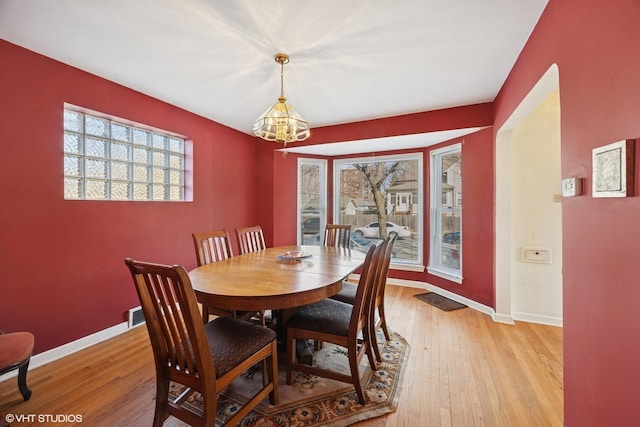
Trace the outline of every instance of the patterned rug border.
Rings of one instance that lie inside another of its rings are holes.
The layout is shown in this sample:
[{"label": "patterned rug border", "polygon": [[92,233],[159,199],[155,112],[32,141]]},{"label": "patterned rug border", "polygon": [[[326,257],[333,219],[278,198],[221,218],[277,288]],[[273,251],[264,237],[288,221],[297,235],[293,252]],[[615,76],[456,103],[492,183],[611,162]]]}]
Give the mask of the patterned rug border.
[{"label": "patterned rug border", "polygon": [[[322,426],[343,427],[394,412],[397,408],[410,350],[408,342],[397,333],[390,331],[392,340],[386,343],[383,337],[378,341],[384,343],[381,351],[383,358],[381,369],[374,371],[370,369],[365,357],[362,362],[367,366],[362,376],[367,402],[364,406],[359,404],[353,386],[345,383],[332,391],[290,402],[286,402],[273,406],[266,399],[243,418],[239,425],[244,427],[257,426]],[[242,396],[224,391],[219,401],[217,425],[218,427],[243,404]],[[183,405],[195,413],[202,412],[199,406],[198,396],[191,396]],[[298,373],[297,379],[311,379],[316,376]],[[326,418],[337,412],[339,417]],[[280,388],[289,387],[281,381]]]}]

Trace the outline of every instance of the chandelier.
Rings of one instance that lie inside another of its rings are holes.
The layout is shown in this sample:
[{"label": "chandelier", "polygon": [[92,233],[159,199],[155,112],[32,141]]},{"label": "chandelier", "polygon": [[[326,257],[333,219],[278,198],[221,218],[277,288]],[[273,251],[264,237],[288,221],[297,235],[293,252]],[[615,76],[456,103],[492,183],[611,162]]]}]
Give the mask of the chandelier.
[{"label": "chandelier", "polygon": [[253,130],[255,135],[265,140],[283,143],[285,148],[287,143],[305,140],[310,136],[309,124],[295,109],[295,108],[286,102],[287,100],[284,96],[283,84],[284,80],[284,64],[289,63],[289,58],[287,54],[280,53],[275,55],[274,60],[281,65],[280,80],[281,91],[277,102],[266,110],[253,124]]}]

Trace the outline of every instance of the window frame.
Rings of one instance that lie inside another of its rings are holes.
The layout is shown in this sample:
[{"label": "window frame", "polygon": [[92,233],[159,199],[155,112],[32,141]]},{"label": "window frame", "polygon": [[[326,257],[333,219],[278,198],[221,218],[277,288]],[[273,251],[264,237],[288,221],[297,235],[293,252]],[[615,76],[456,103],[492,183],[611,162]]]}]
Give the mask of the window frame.
[{"label": "window frame", "polygon": [[[437,149],[430,151],[430,224],[429,263],[426,270],[431,274],[461,284],[463,279],[463,244],[462,225],[463,221],[462,200],[462,189],[452,196],[455,201],[451,207],[443,207],[442,198],[442,178],[443,174],[442,165],[442,158],[447,155],[454,153],[460,153],[461,163],[462,161],[462,141]],[[460,218],[459,245],[458,251],[459,269],[454,269],[442,264],[442,212],[459,213]],[[460,172],[460,188],[462,188],[462,169]]]},{"label": "window frame", "polygon": [[318,199],[319,204],[318,208],[319,222],[319,238],[318,245],[322,244],[322,233],[326,226],[326,221],[328,208],[327,201],[327,170],[328,164],[327,160],[322,159],[302,158],[298,158],[297,165],[297,181],[296,200],[297,238],[297,245],[310,244],[304,242],[304,237],[302,231],[302,199],[301,194],[302,190],[302,167],[305,165],[319,166],[319,194]]},{"label": "window frame", "polygon": [[[425,211],[424,184],[424,165],[422,152],[412,152],[410,153],[376,156],[346,158],[333,160],[333,186],[334,190],[333,199],[333,215],[334,221],[339,221],[341,204],[340,201],[341,196],[340,189],[340,169],[343,164],[386,162],[402,160],[417,162],[416,169],[416,186],[418,211],[415,215],[415,226],[416,252],[416,258],[410,260],[404,259],[392,258],[390,268],[397,270],[424,272],[425,268],[424,263],[424,237],[423,216]],[[368,195],[372,191],[367,185],[363,190]],[[398,240],[396,240],[396,248],[398,248]],[[387,221],[393,222],[393,220],[388,218]],[[377,220],[370,222],[379,222]],[[352,228],[352,234],[355,232]]]},{"label": "window frame", "polygon": [[[63,110],[63,154],[64,200],[77,201],[183,202],[192,200],[191,181],[191,144],[187,138],[177,134],[65,103]],[[105,122],[105,130],[103,135],[95,135],[87,131],[87,120],[92,120]],[[67,113],[81,115],[81,129],[68,129],[66,123]],[[103,197],[90,197],[88,188],[92,182],[103,183]],[[94,155],[88,151],[88,140],[103,144],[103,153]],[[103,176],[91,176],[91,171],[87,166],[92,163],[102,163]],[[123,139],[113,134],[114,127],[123,128],[127,136]],[[146,150],[146,161],[142,162],[136,156],[136,150]],[[146,197],[140,197],[136,192],[136,185],[146,187]],[[136,132],[145,135],[146,142],[142,144],[133,137]],[[118,185],[127,196],[114,196],[113,190]],[[73,184],[78,197],[68,193],[67,186]],[[112,177],[115,170],[121,171],[126,177]],[[140,169],[146,169],[144,179],[140,178]],[[122,145],[119,154],[115,154],[114,149]],[[154,191],[159,188],[162,192],[162,198]],[[160,156],[162,164],[157,163],[155,156]],[[158,146],[158,141],[162,141],[162,147]],[[69,148],[78,143],[76,149]],[[75,171],[73,165],[76,161]]]}]

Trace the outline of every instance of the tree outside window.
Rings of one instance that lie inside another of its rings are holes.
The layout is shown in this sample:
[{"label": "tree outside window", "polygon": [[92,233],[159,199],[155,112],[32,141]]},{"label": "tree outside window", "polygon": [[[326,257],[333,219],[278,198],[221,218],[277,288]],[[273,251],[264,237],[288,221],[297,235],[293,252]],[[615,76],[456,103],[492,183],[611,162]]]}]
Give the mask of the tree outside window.
[{"label": "tree outside window", "polygon": [[365,246],[391,235],[397,235],[393,257],[395,262],[414,264],[420,264],[422,260],[421,246],[422,236],[420,216],[422,200],[422,157],[419,153],[410,155],[340,160],[334,161],[335,187],[335,218],[338,223],[351,225],[354,238],[360,244]]}]

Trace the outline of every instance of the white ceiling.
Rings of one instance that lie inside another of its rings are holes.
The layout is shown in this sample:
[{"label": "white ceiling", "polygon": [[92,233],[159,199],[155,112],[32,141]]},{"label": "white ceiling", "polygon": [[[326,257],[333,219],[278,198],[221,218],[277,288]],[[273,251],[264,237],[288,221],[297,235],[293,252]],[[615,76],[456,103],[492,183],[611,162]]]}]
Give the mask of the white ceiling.
[{"label": "white ceiling", "polygon": [[[315,127],[493,101],[548,1],[534,0],[225,0],[0,0],[0,38],[126,86],[248,134],[255,119],[280,96],[280,71],[272,56],[279,52],[287,53],[291,60],[284,70],[284,93],[292,105]],[[323,144],[322,148],[299,147],[306,152],[329,155],[348,154],[345,150],[359,152],[358,143],[343,144]],[[415,144],[415,137],[383,138],[376,147],[408,148]],[[450,138],[450,131],[424,137],[433,144]],[[298,151],[293,145],[287,151]],[[460,130],[462,135],[473,130]],[[374,142],[369,140],[366,151]]]}]

